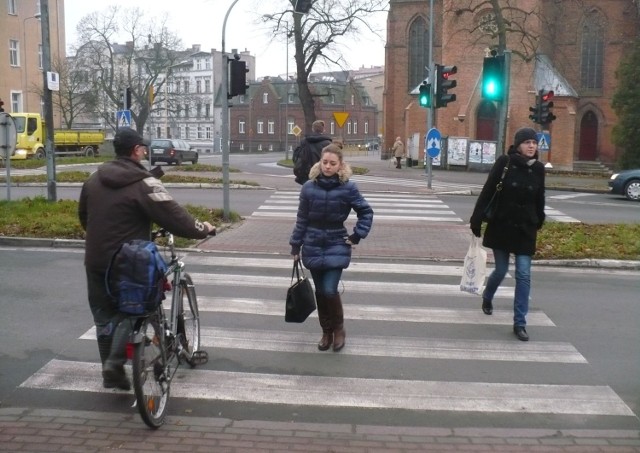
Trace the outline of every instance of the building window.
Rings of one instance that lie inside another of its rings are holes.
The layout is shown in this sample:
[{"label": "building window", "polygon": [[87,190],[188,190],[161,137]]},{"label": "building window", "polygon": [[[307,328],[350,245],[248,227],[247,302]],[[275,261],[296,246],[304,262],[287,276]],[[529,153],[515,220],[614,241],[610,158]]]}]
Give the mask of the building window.
[{"label": "building window", "polygon": [[196,70],[201,70],[202,68],[202,63],[201,59],[197,59],[196,62]]},{"label": "building window", "polygon": [[332,121],[331,120],[330,127],[330,135],[335,135],[335,123]]},{"label": "building window", "polygon": [[581,83],[582,89],[591,90],[602,90],[604,47],[604,31],[598,20],[598,16],[587,19],[583,25],[582,34],[581,59]]},{"label": "building window", "polygon": [[428,50],[428,39],[426,22],[423,18],[419,17],[414,20],[409,29],[409,40],[408,44],[409,52],[408,87],[410,91],[424,80],[425,76],[425,68],[428,64],[429,59]]},{"label": "building window", "polygon": [[239,101],[237,101],[241,104],[244,104],[245,102],[245,95],[241,95],[238,97]]},{"label": "building window", "polygon": [[357,121],[354,121],[353,124],[353,134],[356,135],[358,134],[358,125]]},{"label": "building window", "polygon": [[211,80],[209,79],[205,79],[205,91],[206,93],[210,93],[211,91]]},{"label": "building window", "polygon": [[161,127],[158,126],[156,129],[156,138],[161,138],[162,136]]},{"label": "building window", "polygon": [[203,138],[203,133],[202,128],[203,127],[199,126],[197,128],[197,138],[198,140],[202,140]]},{"label": "building window", "polygon": [[211,69],[211,61],[208,57],[205,61],[205,69]]},{"label": "building window", "polygon": [[274,134],[275,132],[275,125],[274,121],[268,121],[268,134]]},{"label": "building window", "polygon": [[355,105],[355,95],[353,94],[351,94],[351,104],[352,106]]},{"label": "building window", "polygon": [[295,102],[295,94],[289,93],[288,96],[288,103],[292,103]]},{"label": "building window", "polygon": [[187,104],[185,104],[184,109],[184,114],[185,118],[188,118],[189,116],[189,105]]},{"label": "building window", "polygon": [[258,134],[262,134],[264,133],[263,126],[263,121],[258,121],[257,124],[257,132]]},{"label": "building window", "polygon": [[13,66],[19,66],[20,64],[19,51],[19,42],[16,40],[9,40],[9,47],[10,65]]},{"label": "building window", "polygon": [[264,92],[266,93],[263,93],[263,104],[268,104],[268,93]]},{"label": "building window", "polygon": [[23,111],[22,106],[22,93],[18,92],[12,92],[11,95],[11,106],[12,112],[21,112]]},{"label": "building window", "polygon": [[196,107],[196,115],[198,118],[201,117],[202,104],[197,104]]},{"label": "building window", "polygon": [[184,80],[183,83],[184,93],[189,93],[189,82],[188,80]]},{"label": "building window", "polygon": [[239,133],[241,134],[245,134],[245,121],[243,120],[239,120],[239,124],[238,125],[239,129]]},{"label": "building window", "polygon": [[196,83],[196,91],[197,93],[201,93],[202,83],[201,85],[201,80],[197,80]]},{"label": "building window", "polygon": [[289,118],[287,125],[287,134],[291,135],[292,133],[293,135],[294,120],[290,119]]},{"label": "building window", "polygon": [[348,121],[347,124],[347,135],[351,135],[352,131],[352,125],[351,121]]},{"label": "building window", "polygon": [[210,117],[211,105],[209,104],[205,104],[205,117],[208,118]]},{"label": "building window", "polygon": [[180,137],[181,139],[185,139],[186,138],[185,135],[185,128],[182,124],[179,129],[180,131]]},{"label": "building window", "polygon": [[368,121],[365,121],[364,124],[364,133],[366,136],[369,132],[369,126],[368,128],[369,124]]},{"label": "building window", "polygon": [[242,151],[244,150],[244,143],[241,143],[239,146],[239,150]]},{"label": "building window", "polygon": [[207,140],[211,140],[212,138],[212,129],[210,126],[206,126],[205,129],[205,136]]},{"label": "building window", "polygon": [[167,126],[166,129],[166,137],[168,138],[172,138],[171,134],[171,130],[169,126]]},{"label": "building window", "polygon": [[273,151],[273,144],[269,144],[268,149],[270,152]]},{"label": "building window", "polygon": [[257,148],[258,151],[262,151],[262,144],[259,144]]},{"label": "building window", "polygon": [[17,15],[17,13],[16,0],[8,0],[8,14],[11,15]]},{"label": "building window", "polygon": [[331,94],[330,98],[330,102],[331,104],[335,104],[336,100],[335,94]]}]

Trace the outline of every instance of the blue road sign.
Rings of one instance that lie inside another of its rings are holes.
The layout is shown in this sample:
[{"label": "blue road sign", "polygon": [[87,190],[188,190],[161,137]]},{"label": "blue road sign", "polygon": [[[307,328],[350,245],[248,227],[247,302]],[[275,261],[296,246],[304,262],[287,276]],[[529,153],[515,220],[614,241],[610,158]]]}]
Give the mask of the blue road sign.
[{"label": "blue road sign", "polygon": [[428,132],[426,138],[426,147],[427,153],[429,157],[433,158],[437,157],[440,153],[441,149],[441,134],[439,130],[435,128],[431,128]]},{"label": "blue road sign", "polygon": [[549,151],[550,149],[551,142],[550,141],[550,133],[548,132],[541,132],[537,134],[538,136],[538,150],[541,151]]},{"label": "blue road sign", "polygon": [[120,110],[122,111],[117,111],[116,117],[117,121],[117,127],[131,127],[131,111],[129,110]]}]

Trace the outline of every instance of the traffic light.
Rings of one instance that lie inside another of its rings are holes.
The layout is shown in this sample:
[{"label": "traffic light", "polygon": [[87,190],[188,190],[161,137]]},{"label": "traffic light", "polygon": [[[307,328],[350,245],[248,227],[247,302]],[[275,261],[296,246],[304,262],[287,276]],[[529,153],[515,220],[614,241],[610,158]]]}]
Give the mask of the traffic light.
[{"label": "traffic light", "polygon": [[456,101],[456,94],[448,94],[448,90],[455,88],[458,82],[449,78],[457,73],[457,66],[447,66],[435,64],[435,71],[436,86],[435,95],[435,108],[446,107],[448,103]]},{"label": "traffic light", "polygon": [[313,0],[295,0],[294,12],[298,13],[307,14],[310,10],[313,3]]},{"label": "traffic light", "polygon": [[131,93],[131,89],[128,87],[122,90],[121,99],[122,110],[129,110],[131,107],[131,100],[132,102]]},{"label": "traffic light", "polygon": [[430,108],[431,106],[431,84],[428,84],[425,79],[419,87],[419,104],[421,107]]},{"label": "traffic light", "polygon": [[547,125],[557,118],[550,110],[554,105],[551,100],[555,93],[551,90],[540,89],[536,96],[536,105],[528,109],[533,113],[528,116],[534,123],[542,125]]},{"label": "traffic light", "polygon": [[539,90],[540,104],[540,109],[539,120],[541,125],[548,125],[557,118],[550,110],[554,104],[551,100],[555,93],[551,90]]},{"label": "traffic light", "polygon": [[4,107],[4,102],[1,98],[0,100],[0,112],[5,112]]},{"label": "traffic light", "polygon": [[246,66],[246,62],[237,59],[229,60],[230,66],[230,75],[229,80],[230,80],[228,97],[231,98],[238,95],[245,95],[248,87],[246,80],[246,74],[250,71]]},{"label": "traffic light", "polygon": [[505,84],[504,83],[504,55],[503,55],[484,58],[482,80],[482,98],[499,102],[503,101],[504,97]]}]

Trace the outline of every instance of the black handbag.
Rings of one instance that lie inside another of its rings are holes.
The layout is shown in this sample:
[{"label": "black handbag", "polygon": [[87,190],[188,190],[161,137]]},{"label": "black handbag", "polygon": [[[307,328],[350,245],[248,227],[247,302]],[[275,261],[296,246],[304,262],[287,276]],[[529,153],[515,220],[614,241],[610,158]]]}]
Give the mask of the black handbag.
[{"label": "black handbag", "polygon": [[287,291],[285,311],[285,322],[296,323],[303,323],[308,317],[308,316],[316,310],[316,304],[314,291],[310,282],[306,276],[303,268],[299,260],[295,260],[293,265],[291,281],[291,285]]},{"label": "black handbag", "polygon": [[495,218],[498,208],[500,200],[500,195],[503,188],[503,181],[506,174],[508,170],[510,162],[510,156],[504,168],[501,176],[499,181],[496,185],[494,192],[483,212],[483,220],[487,222],[491,221]]}]

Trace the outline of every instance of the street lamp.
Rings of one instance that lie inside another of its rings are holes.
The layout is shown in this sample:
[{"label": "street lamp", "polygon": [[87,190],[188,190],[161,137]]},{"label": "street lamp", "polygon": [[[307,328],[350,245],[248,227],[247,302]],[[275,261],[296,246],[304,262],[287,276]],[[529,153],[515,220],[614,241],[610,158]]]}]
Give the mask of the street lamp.
[{"label": "street lamp", "polygon": [[288,21],[285,21],[286,31],[287,31],[286,36],[286,93],[285,116],[285,160],[289,160],[289,148],[288,143],[289,127],[288,116],[289,94],[289,40],[293,34],[293,31],[289,29]]},{"label": "street lamp", "polygon": [[28,93],[28,63],[27,58],[26,33],[26,21],[31,19],[35,19],[40,20],[41,14],[37,13],[33,16],[28,17],[23,20],[23,36],[24,58],[24,82],[25,104],[25,111],[29,112],[28,101],[29,96]]}]

